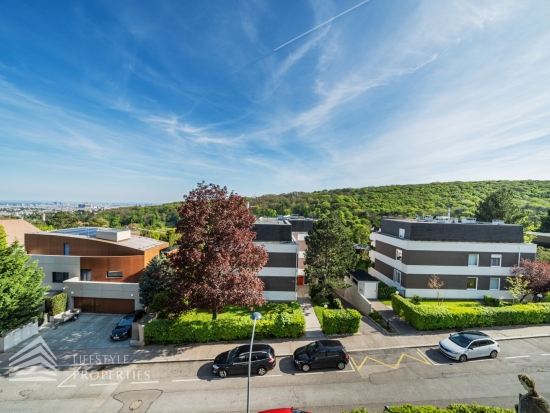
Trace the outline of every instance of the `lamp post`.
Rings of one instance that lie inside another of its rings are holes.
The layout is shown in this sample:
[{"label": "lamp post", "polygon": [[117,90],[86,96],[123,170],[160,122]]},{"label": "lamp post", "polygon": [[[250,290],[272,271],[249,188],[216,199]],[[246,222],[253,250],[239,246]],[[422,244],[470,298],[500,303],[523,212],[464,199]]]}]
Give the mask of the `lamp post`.
[{"label": "lamp post", "polygon": [[251,366],[251,359],[254,336],[256,321],[262,319],[262,315],[258,312],[254,312],[251,314],[251,318],[253,321],[253,327],[250,347],[249,351],[248,374],[247,400],[247,413],[250,413],[250,388]]}]

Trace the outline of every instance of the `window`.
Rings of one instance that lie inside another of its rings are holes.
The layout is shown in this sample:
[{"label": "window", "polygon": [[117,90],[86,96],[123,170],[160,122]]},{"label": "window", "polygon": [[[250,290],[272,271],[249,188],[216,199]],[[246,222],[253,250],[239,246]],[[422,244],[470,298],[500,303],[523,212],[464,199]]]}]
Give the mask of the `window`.
[{"label": "window", "polygon": [[401,271],[394,269],[393,274],[393,281],[398,284],[401,285]]},{"label": "window", "polygon": [[402,259],[403,253],[401,249],[396,249],[396,260],[401,261],[402,261]]},{"label": "window", "polygon": [[405,229],[401,228],[399,230],[399,238],[405,238]]},{"label": "window", "polygon": [[477,290],[477,278],[475,277],[468,277],[467,280],[467,289],[470,290]]},{"label": "window", "polygon": [[61,283],[65,280],[69,279],[69,273],[67,272],[53,272],[52,275],[53,282],[60,283]]},{"label": "window", "polygon": [[468,266],[478,266],[479,258],[479,254],[469,254],[468,259]]},{"label": "window", "polygon": [[92,270],[90,269],[81,269],[80,272],[80,280],[83,281],[91,281],[91,274]]},{"label": "window", "polygon": [[490,290],[500,290],[500,278],[490,278]]},{"label": "window", "polygon": [[502,255],[498,254],[492,254],[491,257],[491,267],[501,267],[501,265]]},{"label": "window", "polygon": [[107,274],[107,278],[122,278],[122,271],[108,271]]},{"label": "window", "polygon": [[69,253],[70,249],[69,245],[70,244],[66,243],[64,245],[63,243],[64,249],[64,255],[70,255]]},{"label": "window", "polygon": [[247,353],[241,355],[235,359],[234,363],[246,363],[248,362],[248,358],[249,354]]}]

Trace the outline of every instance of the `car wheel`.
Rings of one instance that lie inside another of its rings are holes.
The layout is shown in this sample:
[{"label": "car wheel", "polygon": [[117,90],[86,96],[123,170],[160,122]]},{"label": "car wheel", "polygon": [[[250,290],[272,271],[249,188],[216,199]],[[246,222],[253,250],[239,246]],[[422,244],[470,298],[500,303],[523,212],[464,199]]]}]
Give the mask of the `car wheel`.
[{"label": "car wheel", "polygon": [[490,357],[494,359],[495,358],[497,358],[498,354],[499,353],[495,350],[494,350],[490,353]]},{"label": "car wheel", "polygon": [[345,369],[346,365],[344,362],[340,362],[337,364],[337,368],[340,370],[341,370]]},{"label": "car wheel", "polygon": [[267,373],[267,369],[264,367],[259,367],[257,371],[258,375],[262,376],[266,374]]},{"label": "car wheel", "polygon": [[463,354],[459,357],[459,361],[461,362],[463,362],[467,361],[467,356]]},{"label": "car wheel", "polygon": [[309,364],[304,364],[301,366],[301,370],[304,372],[308,372],[310,369],[311,368]]},{"label": "car wheel", "polygon": [[218,376],[223,379],[224,378],[227,376],[227,372],[224,370],[219,370],[218,372]]}]

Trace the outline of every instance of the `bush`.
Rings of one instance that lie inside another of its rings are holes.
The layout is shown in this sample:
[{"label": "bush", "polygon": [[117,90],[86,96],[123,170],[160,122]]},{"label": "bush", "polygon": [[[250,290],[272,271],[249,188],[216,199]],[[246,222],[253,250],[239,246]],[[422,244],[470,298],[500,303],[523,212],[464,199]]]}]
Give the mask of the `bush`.
[{"label": "bush", "polygon": [[496,326],[550,323],[550,303],[534,303],[497,307],[452,307],[415,305],[409,300],[395,294],[392,298],[392,305],[394,312],[401,316],[414,327],[419,330],[430,330]]},{"label": "bush", "polygon": [[328,298],[320,296],[316,296],[316,297],[312,299],[313,304],[316,305],[323,307],[324,307],[324,305],[330,306],[331,304]]},{"label": "bush", "polygon": [[333,298],[332,301],[332,307],[335,309],[342,309],[344,308],[342,304],[340,299],[338,298]]},{"label": "bush", "polygon": [[500,307],[504,305],[500,299],[491,297],[492,296],[485,295],[483,296],[483,300],[487,306]]},{"label": "bush", "polygon": [[319,296],[322,290],[322,286],[319,284],[313,284],[312,282],[309,286],[309,295],[312,300],[316,297]]},{"label": "bush", "polygon": [[415,294],[414,294],[412,299],[411,300],[415,305],[419,305],[421,303],[422,299],[419,295]]},{"label": "bush", "polygon": [[50,301],[46,305],[49,310],[48,315],[53,316],[62,313],[66,310],[67,306],[67,293],[60,293],[47,300]]},{"label": "bush", "polygon": [[[390,406],[390,413],[514,413],[514,410],[490,406],[483,406],[475,404],[468,405],[464,404],[450,404],[444,409],[430,405],[420,406],[413,406],[409,404],[405,404],[401,406]],[[350,413],[368,413],[364,407],[360,407],[349,412]],[[347,411],[343,411],[342,413],[348,413]]]},{"label": "bush", "polygon": [[[174,344],[196,342],[231,341],[250,338],[253,322],[250,318],[250,309],[231,307],[231,314],[225,317],[220,314],[216,320],[212,320],[210,314],[195,311],[181,316],[175,319],[158,319],[147,324],[144,329],[146,344]],[[281,304],[269,303],[263,307],[256,308],[264,317],[256,322],[255,337],[260,339],[270,337],[284,338],[282,337],[294,338],[302,336],[305,332],[305,320],[299,303]]]},{"label": "bush", "polygon": [[349,309],[351,310],[337,309],[324,309],[322,313],[322,328],[324,333],[329,335],[338,334],[354,334],[358,332],[362,316],[357,310]]},{"label": "bush", "polygon": [[379,282],[378,285],[378,299],[380,300],[384,300],[391,299],[392,295],[397,291],[397,288],[393,286],[389,286],[383,282]]}]

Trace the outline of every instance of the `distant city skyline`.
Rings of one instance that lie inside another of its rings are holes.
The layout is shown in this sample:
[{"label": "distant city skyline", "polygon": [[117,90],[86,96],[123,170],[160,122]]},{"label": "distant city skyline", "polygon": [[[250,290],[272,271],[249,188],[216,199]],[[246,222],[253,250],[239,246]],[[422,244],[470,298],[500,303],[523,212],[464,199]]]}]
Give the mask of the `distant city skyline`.
[{"label": "distant city skyline", "polygon": [[71,199],[75,201],[160,204],[179,201],[201,181],[216,183],[245,196],[341,188],[456,181],[550,179],[550,91],[547,85],[550,62],[550,1],[419,1],[400,2],[352,0],[306,2],[240,1],[179,2],[75,1],[68,4],[22,1],[0,4],[0,196],[7,199]]}]

